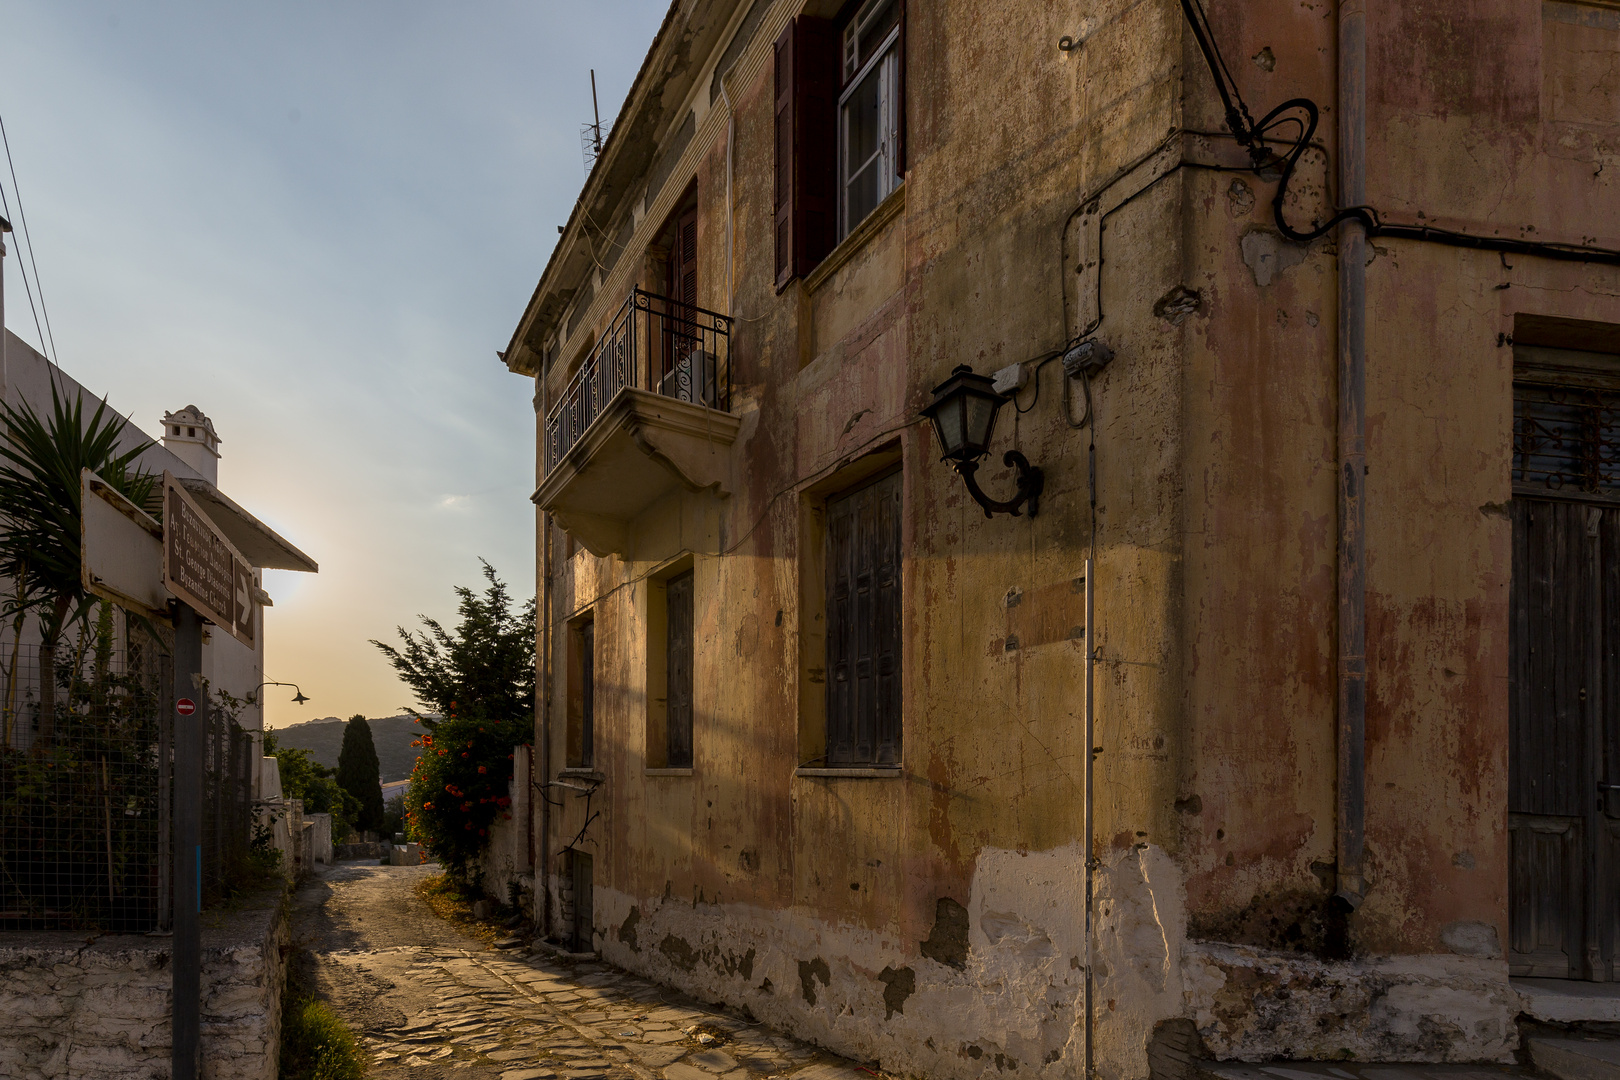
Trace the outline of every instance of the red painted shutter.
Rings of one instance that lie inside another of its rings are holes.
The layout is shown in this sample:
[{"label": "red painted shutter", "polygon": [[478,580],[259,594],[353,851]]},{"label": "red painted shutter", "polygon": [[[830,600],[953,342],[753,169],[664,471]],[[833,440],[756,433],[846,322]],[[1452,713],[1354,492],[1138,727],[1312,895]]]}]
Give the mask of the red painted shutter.
[{"label": "red painted shutter", "polygon": [[794,275],[793,239],[794,117],[794,24],[789,23],[775,44],[775,101],[774,124],[775,150],[775,188],[774,219],[776,286],[781,289]]},{"label": "red painted shutter", "polygon": [[775,229],[776,283],[779,290],[794,277],[809,273],[836,244],[837,176],[837,101],[839,90],[839,34],[830,20],[801,16],[786,28],[775,46]]},{"label": "red painted shutter", "polygon": [[795,205],[794,272],[801,277],[811,272],[837,243],[837,110],[841,84],[839,33],[832,20],[802,17],[796,20],[795,63]]},{"label": "red painted shutter", "polygon": [[[671,298],[684,305],[696,306],[697,302],[696,211],[695,207],[681,214],[676,231],[676,241],[672,250],[671,265]],[[691,318],[689,313],[681,317]]]}]

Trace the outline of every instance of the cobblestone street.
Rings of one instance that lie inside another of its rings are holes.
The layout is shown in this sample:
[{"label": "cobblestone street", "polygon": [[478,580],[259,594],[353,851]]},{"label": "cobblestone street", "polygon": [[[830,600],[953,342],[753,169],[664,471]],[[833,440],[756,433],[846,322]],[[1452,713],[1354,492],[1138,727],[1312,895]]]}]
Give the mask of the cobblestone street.
[{"label": "cobblestone street", "polygon": [[436,917],[414,888],[438,867],[390,867],[344,862],[300,889],[295,899],[294,938],[308,956],[316,989],[359,1034],[372,1060],[372,1077],[454,1077],[458,1080],[717,1080],[750,1080],[791,1076],[798,1080],[871,1080],[874,1074],[838,1057],[603,964],[560,961],[542,954],[498,950]]}]

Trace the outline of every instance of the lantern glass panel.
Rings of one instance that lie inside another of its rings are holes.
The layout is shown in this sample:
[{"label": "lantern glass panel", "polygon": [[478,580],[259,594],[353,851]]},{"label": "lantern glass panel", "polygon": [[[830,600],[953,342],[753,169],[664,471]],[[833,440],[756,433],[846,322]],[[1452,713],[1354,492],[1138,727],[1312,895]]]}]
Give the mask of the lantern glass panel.
[{"label": "lantern glass panel", "polygon": [[965,430],[967,445],[976,457],[988,451],[995,418],[1000,404],[1000,400],[970,392],[962,395],[965,400]]},{"label": "lantern glass panel", "polygon": [[959,397],[954,400],[947,400],[939,404],[933,412],[933,418],[943,455],[947,457],[955,456],[962,450],[965,432],[963,404]]}]

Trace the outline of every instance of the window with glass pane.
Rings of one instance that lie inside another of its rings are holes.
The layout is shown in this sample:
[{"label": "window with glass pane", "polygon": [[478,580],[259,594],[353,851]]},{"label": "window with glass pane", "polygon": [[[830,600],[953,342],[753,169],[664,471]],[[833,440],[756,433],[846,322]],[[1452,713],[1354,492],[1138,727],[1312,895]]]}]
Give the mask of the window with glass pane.
[{"label": "window with glass pane", "polygon": [[897,153],[900,112],[899,91],[899,0],[865,0],[843,31],[843,89],[840,99],[840,195],[839,236],[846,236],[898,185]]}]

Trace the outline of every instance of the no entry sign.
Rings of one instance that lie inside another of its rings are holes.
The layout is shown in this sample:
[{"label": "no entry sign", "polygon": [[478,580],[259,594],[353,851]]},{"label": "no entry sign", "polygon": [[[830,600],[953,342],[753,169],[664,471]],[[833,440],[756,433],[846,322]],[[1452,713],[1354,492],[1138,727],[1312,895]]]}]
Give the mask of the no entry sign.
[{"label": "no entry sign", "polygon": [[189,716],[194,714],[196,710],[196,705],[194,701],[188,698],[181,698],[176,701],[176,712],[180,715],[185,716]]}]

